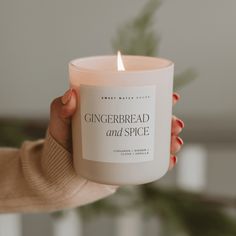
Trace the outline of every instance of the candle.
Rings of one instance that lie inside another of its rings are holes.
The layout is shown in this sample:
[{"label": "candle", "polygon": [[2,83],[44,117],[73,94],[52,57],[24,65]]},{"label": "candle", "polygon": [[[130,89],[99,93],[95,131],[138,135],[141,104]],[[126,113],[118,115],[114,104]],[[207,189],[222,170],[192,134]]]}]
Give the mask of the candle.
[{"label": "candle", "polygon": [[120,185],[127,184],[141,184],[157,180],[167,172],[169,164],[171,124],[173,83],[173,70],[174,66],[172,62],[168,60],[159,58],[140,56],[121,56],[118,52],[118,56],[101,56],[75,59],[69,63],[70,82],[70,86],[77,91],[78,99],[77,109],[72,119],[73,153],[74,166],[77,173],[82,176],[88,179],[99,183]]}]

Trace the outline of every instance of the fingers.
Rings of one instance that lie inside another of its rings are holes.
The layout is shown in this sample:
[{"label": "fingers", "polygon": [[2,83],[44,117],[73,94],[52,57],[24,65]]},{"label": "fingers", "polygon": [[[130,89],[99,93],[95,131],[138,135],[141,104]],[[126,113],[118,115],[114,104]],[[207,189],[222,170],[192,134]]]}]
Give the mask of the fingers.
[{"label": "fingers", "polygon": [[173,135],[177,136],[183,129],[185,125],[183,121],[175,116],[172,116],[172,124],[171,135]]},{"label": "fingers", "polygon": [[180,137],[176,136],[172,136],[171,139],[171,153],[169,165],[169,170],[170,170],[175,166],[177,162],[177,158],[175,154],[179,151],[180,151],[181,148],[184,143],[182,139]]},{"label": "fingers", "polygon": [[169,165],[169,170],[172,170],[173,168],[177,163],[177,157],[173,155],[171,155]]},{"label": "fingers", "polygon": [[49,129],[51,134],[57,141],[59,143],[63,146],[68,150],[70,151],[71,149],[71,117],[74,113],[76,109],[76,93],[73,89],[69,89],[63,96],[64,97],[59,97],[53,100],[51,104],[50,116]]},{"label": "fingers", "polygon": [[[171,139],[171,149],[170,151],[171,153],[169,165],[169,170],[173,169],[177,162],[177,158],[175,154],[180,150],[183,144],[183,141],[178,135],[182,130],[184,127],[184,122],[180,119],[175,116],[173,116],[172,118],[172,122]],[[173,105],[174,105],[179,101],[180,97],[181,96],[177,93],[173,93]]]},{"label": "fingers", "polygon": [[172,98],[173,104],[174,105],[179,101],[180,97],[180,95],[179,94],[175,92],[175,94],[174,92]]},{"label": "fingers", "polygon": [[181,148],[184,143],[183,141],[180,137],[176,136],[172,136],[171,139],[171,154],[174,154],[180,151]]},{"label": "fingers", "polygon": [[60,115],[62,119],[67,119],[71,117],[75,112],[76,108],[76,91],[74,89],[70,89],[60,98],[61,100]]}]

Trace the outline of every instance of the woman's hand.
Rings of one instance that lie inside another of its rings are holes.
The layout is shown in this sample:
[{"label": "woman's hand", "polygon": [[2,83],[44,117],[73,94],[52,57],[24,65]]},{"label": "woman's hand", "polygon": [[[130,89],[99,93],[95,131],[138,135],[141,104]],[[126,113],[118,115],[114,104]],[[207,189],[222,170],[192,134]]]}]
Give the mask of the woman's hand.
[{"label": "woman's hand", "polygon": [[[71,118],[74,113],[76,109],[76,94],[75,90],[70,89],[61,97],[56,98],[51,104],[50,120],[49,127],[50,134],[55,138],[57,142],[63,146],[66,149],[71,152],[72,150],[72,145],[71,122]],[[184,126],[183,121],[174,116],[172,118],[171,145],[170,156],[170,162],[169,169],[173,168],[177,162],[177,158],[175,154],[180,150],[183,144],[183,140],[178,136],[182,130]],[[177,93],[173,93],[173,105],[177,103],[180,97]]]},{"label": "woman's hand", "polygon": [[[170,162],[169,169],[171,169],[175,166],[177,162],[177,158],[175,154],[180,150],[183,144],[184,143],[182,139],[178,136],[184,127],[184,122],[180,119],[175,116],[172,116],[172,122],[171,139],[171,147],[170,154],[171,152],[170,158]],[[178,102],[180,98],[179,94],[175,93],[173,95],[173,105],[174,105]]]},{"label": "woman's hand", "polygon": [[71,118],[74,113],[76,109],[76,94],[75,90],[71,89],[70,89],[61,97],[59,97],[53,100],[51,104],[50,112],[50,116],[49,129],[50,133],[55,139],[61,145],[70,152],[72,152],[72,143],[71,122]]}]

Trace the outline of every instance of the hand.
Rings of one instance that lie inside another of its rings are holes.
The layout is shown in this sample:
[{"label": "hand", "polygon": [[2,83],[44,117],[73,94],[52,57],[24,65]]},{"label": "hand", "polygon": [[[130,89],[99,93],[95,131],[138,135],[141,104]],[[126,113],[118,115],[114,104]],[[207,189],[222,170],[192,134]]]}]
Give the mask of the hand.
[{"label": "hand", "polygon": [[[70,152],[72,152],[72,145],[71,122],[71,118],[74,113],[76,109],[76,93],[74,89],[70,89],[61,97],[56,98],[51,104],[49,128],[50,133],[55,139],[60,144],[66,149]],[[177,158],[175,155],[181,148],[183,141],[178,135],[182,130],[184,126],[184,122],[173,115],[172,120],[171,142],[170,159],[169,169],[173,168],[177,162]],[[180,97],[177,93],[173,93],[173,105],[176,104]]]},{"label": "hand", "polygon": [[[180,119],[175,116],[172,116],[172,122],[171,139],[171,147],[170,154],[171,152],[170,159],[169,170],[170,170],[175,166],[177,162],[177,158],[175,154],[179,151],[184,143],[182,139],[178,136],[184,127],[184,122]],[[180,98],[179,94],[175,93],[173,95],[173,105],[174,105],[178,102]]]},{"label": "hand", "polygon": [[59,97],[53,100],[52,104],[51,102],[50,115],[49,130],[51,135],[54,137],[57,142],[70,152],[72,152],[72,143],[71,122],[71,118],[74,113],[76,109],[76,94],[75,90],[71,89],[70,89],[61,97]]}]

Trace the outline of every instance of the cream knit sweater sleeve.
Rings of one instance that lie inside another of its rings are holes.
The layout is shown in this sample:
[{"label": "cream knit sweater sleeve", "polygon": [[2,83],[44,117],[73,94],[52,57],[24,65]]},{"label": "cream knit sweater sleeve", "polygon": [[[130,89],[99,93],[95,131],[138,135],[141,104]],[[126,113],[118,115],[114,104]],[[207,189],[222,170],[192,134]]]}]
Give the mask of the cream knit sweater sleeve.
[{"label": "cream knit sweater sleeve", "polygon": [[72,155],[59,144],[50,134],[47,129],[46,139],[34,141],[25,141],[19,149],[5,148],[0,148],[0,212],[31,212],[54,211],[62,209],[75,207],[90,203],[114,193],[117,187],[114,186],[98,184],[87,180],[75,174],[73,167]]}]

